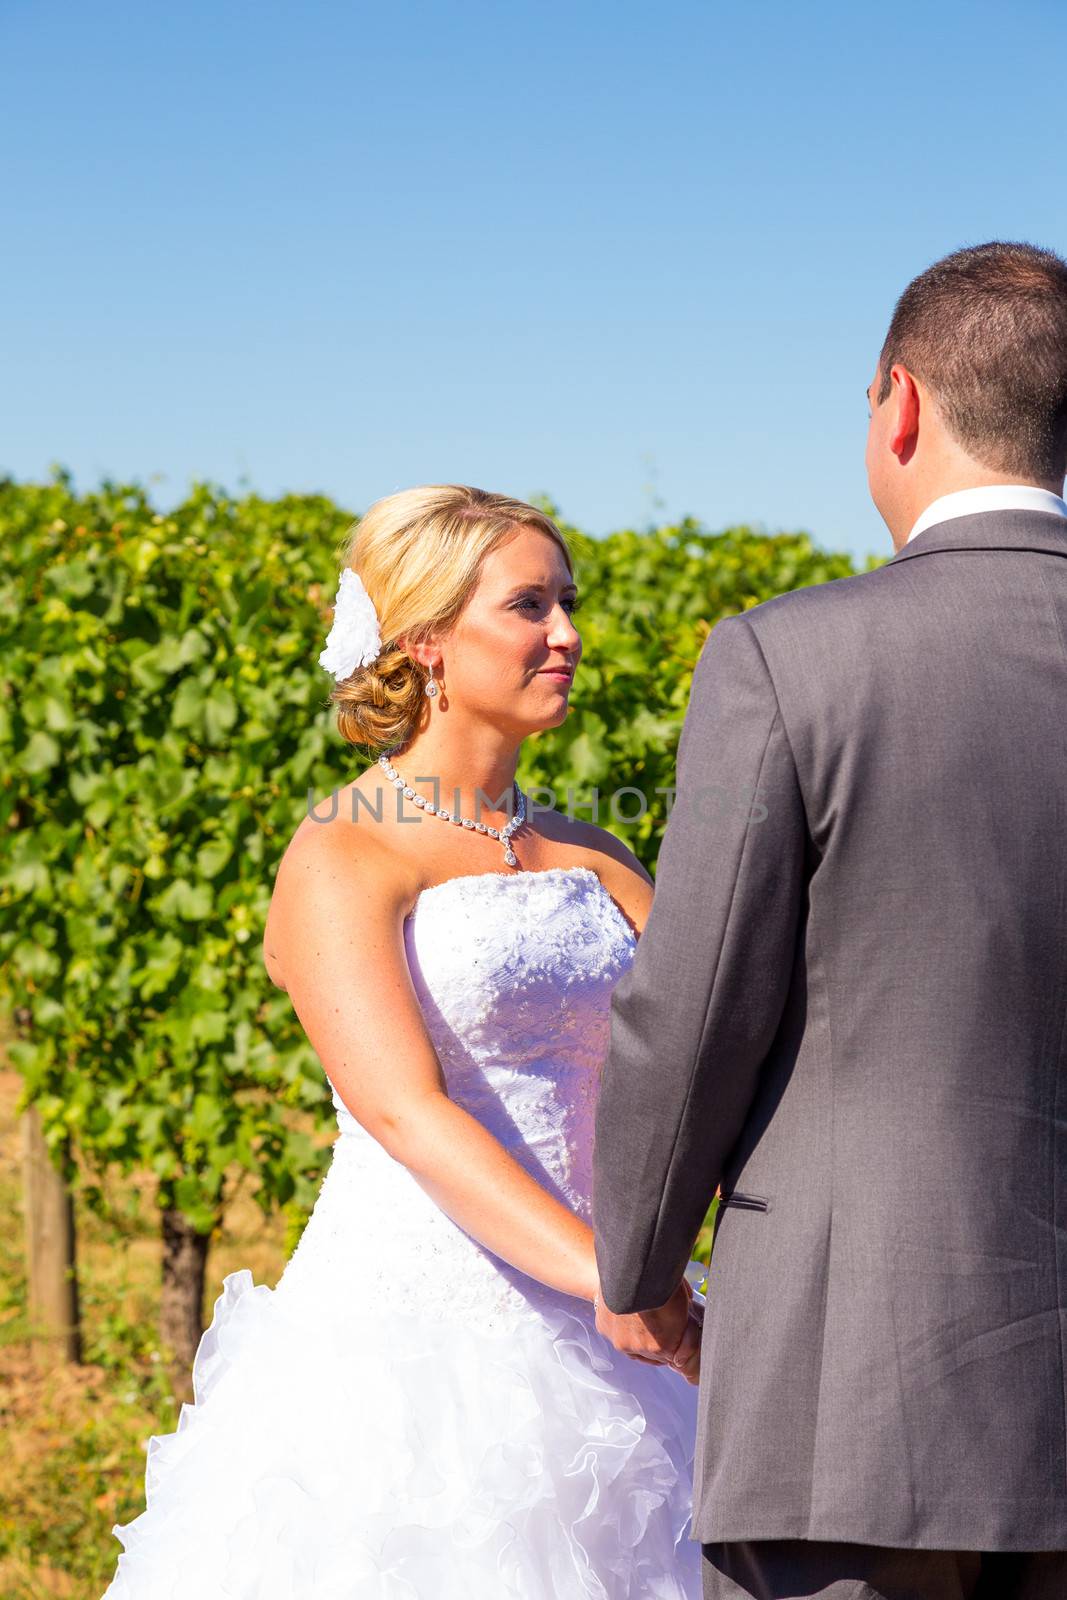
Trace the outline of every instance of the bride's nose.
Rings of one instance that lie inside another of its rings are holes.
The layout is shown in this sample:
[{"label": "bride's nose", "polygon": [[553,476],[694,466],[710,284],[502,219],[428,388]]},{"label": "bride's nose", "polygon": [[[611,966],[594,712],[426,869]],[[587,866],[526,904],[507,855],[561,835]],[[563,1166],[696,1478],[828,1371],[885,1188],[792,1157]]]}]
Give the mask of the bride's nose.
[{"label": "bride's nose", "polygon": [[561,604],[554,607],[549,619],[546,635],[546,643],[560,649],[574,650],[580,643],[580,636],[571,617]]}]

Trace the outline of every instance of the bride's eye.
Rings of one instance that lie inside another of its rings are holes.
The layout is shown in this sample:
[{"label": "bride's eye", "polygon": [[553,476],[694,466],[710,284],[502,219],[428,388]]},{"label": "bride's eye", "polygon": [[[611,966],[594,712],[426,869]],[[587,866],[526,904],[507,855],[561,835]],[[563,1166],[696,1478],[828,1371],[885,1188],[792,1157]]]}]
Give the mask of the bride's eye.
[{"label": "bride's eye", "polygon": [[[573,615],[573,613],[581,608],[583,601],[576,597],[567,597],[561,603],[564,607],[569,608],[568,614]],[[515,609],[521,609],[529,604],[539,608],[543,602],[534,597],[523,597],[516,605]]]}]

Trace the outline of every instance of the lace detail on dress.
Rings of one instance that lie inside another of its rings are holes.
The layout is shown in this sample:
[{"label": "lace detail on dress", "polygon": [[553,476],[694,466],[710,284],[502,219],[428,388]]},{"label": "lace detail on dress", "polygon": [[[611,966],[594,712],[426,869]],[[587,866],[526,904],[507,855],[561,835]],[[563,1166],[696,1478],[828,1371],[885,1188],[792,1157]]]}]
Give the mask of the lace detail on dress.
[{"label": "lace detail on dress", "polygon": [[[487,873],[459,876],[422,891],[405,924],[405,943],[412,980],[452,1098],[480,1121],[540,1184],[588,1222],[591,1218],[593,1124],[601,1063],[607,1050],[611,991],[633,956],[637,937],[592,868],[572,867],[525,873]],[[277,1288],[280,1295],[296,1292],[305,1303],[314,1286],[334,1305],[340,1292],[361,1305],[411,1306],[414,1298],[435,1320],[475,1320],[492,1328],[507,1328],[533,1309],[563,1298],[571,1308],[585,1303],[557,1293],[498,1258],[442,1212],[411,1175],[352,1117],[334,1089],[340,1137],[314,1212]]]}]

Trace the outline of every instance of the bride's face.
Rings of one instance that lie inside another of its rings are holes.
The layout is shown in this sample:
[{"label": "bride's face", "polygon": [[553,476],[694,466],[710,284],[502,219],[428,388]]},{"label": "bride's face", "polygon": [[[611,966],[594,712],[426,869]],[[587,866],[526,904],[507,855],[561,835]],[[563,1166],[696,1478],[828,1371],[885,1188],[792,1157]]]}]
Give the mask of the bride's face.
[{"label": "bride's face", "polygon": [[573,678],[583,645],[572,620],[577,590],[557,542],[539,529],[521,526],[513,537],[492,551],[483,562],[479,583],[449,636],[442,641],[444,688],[458,706],[485,713],[487,719],[508,726],[521,735],[532,730],[554,726],[565,720]]}]

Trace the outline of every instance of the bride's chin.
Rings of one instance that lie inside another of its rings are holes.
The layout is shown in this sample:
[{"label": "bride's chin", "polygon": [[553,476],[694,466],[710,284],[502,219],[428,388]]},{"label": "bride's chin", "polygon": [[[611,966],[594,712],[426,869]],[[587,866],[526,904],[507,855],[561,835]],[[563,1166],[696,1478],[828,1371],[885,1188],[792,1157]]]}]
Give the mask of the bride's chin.
[{"label": "bride's chin", "polygon": [[541,720],[540,726],[546,729],[557,726],[566,718],[569,712],[569,702],[564,698],[554,710],[549,710]]}]

